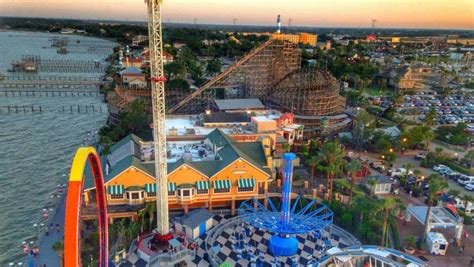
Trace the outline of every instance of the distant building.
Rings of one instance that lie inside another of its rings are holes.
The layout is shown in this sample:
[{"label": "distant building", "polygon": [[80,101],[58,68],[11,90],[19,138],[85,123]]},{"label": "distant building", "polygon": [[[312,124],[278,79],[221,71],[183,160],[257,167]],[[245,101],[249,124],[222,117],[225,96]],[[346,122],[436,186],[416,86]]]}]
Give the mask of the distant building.
[{"label": "distant building", "polygon": [[127,57],[125,57],[123,64],[126,68],[133,67],[137,68],[141,68],[143,64],[143,62],[141,58]]},{"label": "distant building", "polygon": [[318,36],[313,34],[305,33],[300,33],[299,38],[299,42],[305,44],[312,46],[316,46]]},{"label": "distant building", "polygon": [[432,77],[433,75],[431,67],[423,65],[416,65],[412,66],[391,67],[383,69],[381,71],[377,76],[375,80],[380,87],[381,80],[385,80],[385,84],[389,87],[393,88],[397,90],[406,91],[417,91],[422,90],[429,89],[429,86],[427,85],[428,79]]},{"label": "distant building", "polygon": [[135,67],[129,67],[123,70],[118,73],[121,79],[122,83],[123,83],[127,84],[133,80],[140,79],[144,81],[145,81],[146,77],[145,74],[141,72],[141,70]]},{"label": "distant building", "polygon": [[306,44],[312,46],[316,46],[317,42],[317,39],[318,35],[311,34],[307,33],[293,34],[281,34],[275,33],[271,35],[271,38],[279,40],[285,40],[294,43],[298,44],[299,43]]},{"label": "distant building", "polygon": [[61,34],[74,34],[75,30],[71,28],[65,28],[61,29]]}]

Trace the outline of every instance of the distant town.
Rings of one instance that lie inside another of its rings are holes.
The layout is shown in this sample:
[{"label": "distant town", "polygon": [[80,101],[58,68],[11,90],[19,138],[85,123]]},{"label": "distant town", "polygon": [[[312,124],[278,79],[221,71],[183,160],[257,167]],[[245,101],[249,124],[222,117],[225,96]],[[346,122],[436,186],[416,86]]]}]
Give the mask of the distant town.
[{"label": "distant town", "polygon": [[[93,167],[86,167],[82,192],[80,219],[82,227],[80,243],[82,263],[99,264],[97,213],[103,193],[107,209],[109,259],[117,266],[178,266],[278,266],[473,266],[474,248],[474,101],[474,31],[378,29],[376,22],[366,29],[321,29],[282,25],[280,15],[275,15],[276,25],[272,27],[163,24],[161,43],[150,42],[147,25],[58,19],[0,18],[0,31],[37,31],[57,34],[44,49],[55,49],[56,56],[77,54],[79,44],[85,46],[85,53],[108,52],[107,60],[71,61],[26,55],[9,63],[8,71],[0,74],[0,97],[54,88],[56,93],[99,94],[108,107],[106,123],[90,143],[97,151],[104,189],[98,189]],[[165,94],[166,188],[157,185],[156,142],[156,88],[162,82]],[[100,78],[81,80],[14,78],[25,74],[39,75],[50,68],[100,74]],[[157,232],[160,190],[168,193],[166,209],[172,237],[163,249],[163,233]],[[297,253],[274,240],[275,236],[297,242]],[[87,43],[78,37],[96,37],[118,43],[115,47],[101,42]],[[162,77],[156,75],[156,48],[161,47]],[[18,113],[18,107],[0,105],[1,114]],[[55,245],[58,258],[63,261],[63,249],[60,239]],[[306,232],[289,227],[297,222]],[[70,112],[81,112],[79,105],[70,107]],[[94,108],[83,108],[82,112],[96,112]],[[279,228],[284,216],[291,217]]]}]

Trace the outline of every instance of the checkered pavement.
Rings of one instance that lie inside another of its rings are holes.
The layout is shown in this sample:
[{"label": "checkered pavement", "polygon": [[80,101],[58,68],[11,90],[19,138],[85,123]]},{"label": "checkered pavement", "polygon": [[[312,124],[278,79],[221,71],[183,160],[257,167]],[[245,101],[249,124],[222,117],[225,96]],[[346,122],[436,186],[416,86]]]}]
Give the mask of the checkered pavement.
[{"label": "checkered pavement", "polygon": [[[254,264],[262,266],[278,266],[282,265],[295,266],[305,266],[312,261],[319,259],[323,254],[324,248],[328,249],[335,246],[342,248],[349,246],[338,236],[331,234],[323,231],[321,239],[306,235],[296,235],[299,243],[297,256],[291,257],[280,257],[276,259],[269,253],[267,245],[272,235],[266,231],[258,229],[243,224],[235,227],[226,228],[215,241],[212,245],[214,247],[218,246],[220,249],[217,255],[221,261],[229,263],[232,266],[250,266]],[[209,266],[210,264],[207,253],[205,251],[205,241],[206,236],[201,236],[197,241],[199,247],[197,251],[195,260],[193,262],[198,266]],[[214,226],[224,222],[231,218],[230,216],[215,216],[213,222]],[[240,244],[245,244],[243,249],[237,245],[241,240]],[[250,235],[242,235],[245,232]],[[244,255],[248,252],[248,258]]]}]

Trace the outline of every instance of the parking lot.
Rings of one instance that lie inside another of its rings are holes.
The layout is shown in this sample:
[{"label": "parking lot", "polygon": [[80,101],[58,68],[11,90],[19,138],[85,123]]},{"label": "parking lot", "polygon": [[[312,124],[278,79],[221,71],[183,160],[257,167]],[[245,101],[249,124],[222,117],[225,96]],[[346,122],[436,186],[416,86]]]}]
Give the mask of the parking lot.
[{"label": "parking lot", "polygon": [[[412,115],[413,117],[409,116],[408,119],[414,119],[415,121],[419,121],[423,120],[428,112],[432,109],[436,110],[437,118],[437,124],[441,125],[448,124],[456,124],[462,122],[474,124],[474,96],[463,95],[454,93],[446,96],[436,94],[436,92],[424,93],[426,92],[420,92],[419,94],[413,95],[405,95],[403,101],[397,109],[397,112],[406,115]],[[391,102],[388,98],[380,97],[372,97],[372,103],[385,108],[389,106]]]}]

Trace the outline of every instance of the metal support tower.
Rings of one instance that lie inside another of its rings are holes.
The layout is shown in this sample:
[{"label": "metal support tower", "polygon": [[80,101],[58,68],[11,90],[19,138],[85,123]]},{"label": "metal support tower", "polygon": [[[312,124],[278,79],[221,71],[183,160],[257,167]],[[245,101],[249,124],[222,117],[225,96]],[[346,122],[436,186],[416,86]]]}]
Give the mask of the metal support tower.
[{"label": "metal support tower", "polygon": [[164,76],[162,51],[163,53],[162,42],[161,7],[163,0],[145,0],[148,6],[148,24],[149,36],[151,81],[152,95],[153,121],[153,129],[154,147],[157,196],[157,227],[158,231],[161,235],[165,235],[169,233],[168,203],[167,174],[166,134],[165,129],[165,92],[164,84],[166,80]]}]

